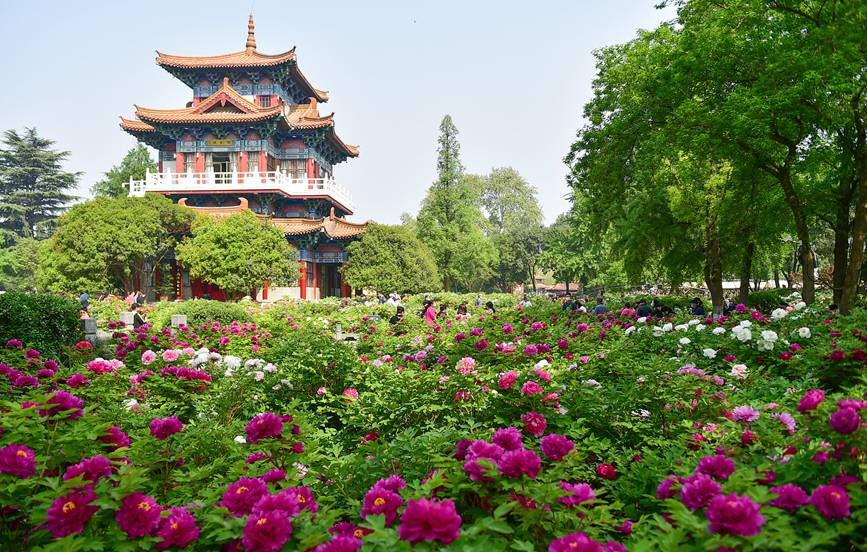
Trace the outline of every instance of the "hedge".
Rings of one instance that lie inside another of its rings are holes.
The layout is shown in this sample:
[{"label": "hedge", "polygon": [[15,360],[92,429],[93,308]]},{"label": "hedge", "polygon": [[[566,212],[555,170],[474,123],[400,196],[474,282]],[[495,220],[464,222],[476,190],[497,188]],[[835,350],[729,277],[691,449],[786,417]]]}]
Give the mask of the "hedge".
[{"label": "hedge", "polygon": [[19,339],[27,347],[36,349],[44,354],[56,355],[83,338],[80,320],[80,301],[47,294],[35,294],[20,292],[7,292],[0,295],[0,346],[11,339]]},{"label": "hedge", "polygon": [[252,316],[242,305],[237,303],[208,300],[189,300],[172,305],[165,308],[160,308],[148,321],[154,324],[157,329],[170,325],[171,315],[182,314],[188,316],[187,325],[192,326],[197,326],[209,321],[214,321],[224,325],[234,321],[243,322],[252,322]]}]

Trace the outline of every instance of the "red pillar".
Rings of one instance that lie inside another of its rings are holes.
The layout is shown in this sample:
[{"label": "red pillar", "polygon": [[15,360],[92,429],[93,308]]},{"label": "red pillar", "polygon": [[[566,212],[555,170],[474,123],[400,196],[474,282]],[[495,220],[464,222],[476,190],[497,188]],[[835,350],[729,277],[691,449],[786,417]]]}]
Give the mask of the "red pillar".
[{"label": "red pillar", "polygon": [[184,271],[182,266],[178,265],[177,269],[178,279],[178,298],[182,300],[184,299],[185,292],[184,279]]},{"label": "red pillar", "polygon": [[238,168],[239,172],[244,173],[248,172],[249,164],[248,153],[243,151],[239,153],[239,164]]},{"label": "red pillar", "polygon": [[300,264],[299,280],[300,296],[301,299],[306,299],[306,295],[307,267],[305,262],[301,261]]},{"label": "red pillar", "polygon": [[259,157],[259,167],[260,175],[263,176],[268,171],[267,164],[267,151],[263,150],[259,152],[260,159]]},{"label": "red pillar", "polygon": [[197,151],[195,161],[195,173],[205,173],[205,154]]},{"label": "red pillar", "polygon": [[262,293],[262,300],[264,301],[268,299],[269,281],[265,280],[263,284]]},{"label": "red pillar", "polygon": [[176,155],[176,173],[181,174],[184,172],[184,159],[185,153],[177,152]]},{"label": "red pillar", "polygon": [[321,298],[321,294],[319,292],[319,285],[321,273],[320,268],[320,264],[314,262],[313,267],[313,288],[314,299]]},{"label": "red pillar", "polygon": [[[346,282],[342,272],[340,273],[341,281],[341,297],[351,297],[351,288]],[[344,263],[341,267],[342,268],[346,266]]]}]

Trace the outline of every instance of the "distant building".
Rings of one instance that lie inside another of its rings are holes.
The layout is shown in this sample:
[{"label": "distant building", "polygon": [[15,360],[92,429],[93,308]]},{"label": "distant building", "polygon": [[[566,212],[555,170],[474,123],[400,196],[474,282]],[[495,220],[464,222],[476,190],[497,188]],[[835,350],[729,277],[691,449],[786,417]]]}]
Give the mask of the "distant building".
[{"label": "distant building", "polygon": [[[267,218],[284,231],[290,243],[298,249],[302,273],[296,286],[275,289],[265,282],[256,294],[263,300],[286,296],[305,299],[350,296],[351,290],[344,284],[338,269],[347,259],[346,244],[363,233],[367,225],[345,220],[352,212],[352,200],[348,191],[334,180],[333,166],[359,154],[359,147],[345,143],[335,132],[333,114],[321,116],[318,104],[328,102],[328,92],[313,87],[298,67],[295,48],[280,54],[264,54],[257,51],[253,19],[250,15],[245,49],[228,54],[200,57],[170,55],[157,52],[156,63],[193,90],[193,99],[180,109],[159,109],[136,106],[136,119],[121,118],[121,128],[159,151],[159,170],[140,181],[130,181],[130,196],[142,196],[147,192],[160,193],[191,209],[219,217],[249,209],[259,217]],[[178,298],[209,296],[221,300],[224,294],[216,287],[190,278],[176,261],[171,260],[169,273],[157,269],[152,286],[159,287],[162,279],[171,278]]]}]

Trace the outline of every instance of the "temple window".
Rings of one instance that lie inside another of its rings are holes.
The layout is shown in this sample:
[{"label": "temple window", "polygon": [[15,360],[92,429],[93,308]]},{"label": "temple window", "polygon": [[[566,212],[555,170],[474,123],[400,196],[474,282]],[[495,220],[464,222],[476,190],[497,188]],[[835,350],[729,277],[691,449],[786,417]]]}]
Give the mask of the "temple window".
[{"label": "temple window", "polygon": [[195,154],[189,153],[184,156],[184,172],[191,175],[195,170]]},{"label": "temple window", "polygon": [[259,152],[248,152],[247,156],[248,158],[248,172],[254,173],[259,171]]},{"label": "temple window", "polygon": [[271,105],[271,96],[267,95],[262,95],[264,96],[259,96],[259,103],[261,107],[270,107]]},{"label": "temple window", "polygon": [[280,170],[291,178],[294,179],[304,179],[306,172],[306,159],[291,159],[289,160],[282,160],[280,163]]}]

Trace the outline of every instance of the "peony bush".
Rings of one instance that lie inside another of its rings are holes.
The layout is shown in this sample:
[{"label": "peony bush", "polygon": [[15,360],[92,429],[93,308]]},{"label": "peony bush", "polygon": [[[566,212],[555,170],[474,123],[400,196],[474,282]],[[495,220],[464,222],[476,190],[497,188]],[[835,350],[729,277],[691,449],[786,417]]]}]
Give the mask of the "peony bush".
[{"label": "peony bush", "polygon": [[[109,321],[114,341],[106,348],[79,342],[62,360],[13,337],[0,352],[0,509],[0,537],[5,549],[228,550],[547,550],[551,551],[857,549],[867,533],[865,344],[867,336],[864,313],[833,319],[800,303],[763,312],[740,305],[731,317],[646,319],[619,312],[594,317],[539,299],[525,309],[503,299],[494,315],[473,309],[465,316],[449,315],[429,328],[410,304],[405,321],[391,327],[386,308],[326,303],[252,307],[245,321],[206,321],[178,328],[141,327],[128,331]],[[358,336],[356,344],[335,341],[335,325]]]}]

